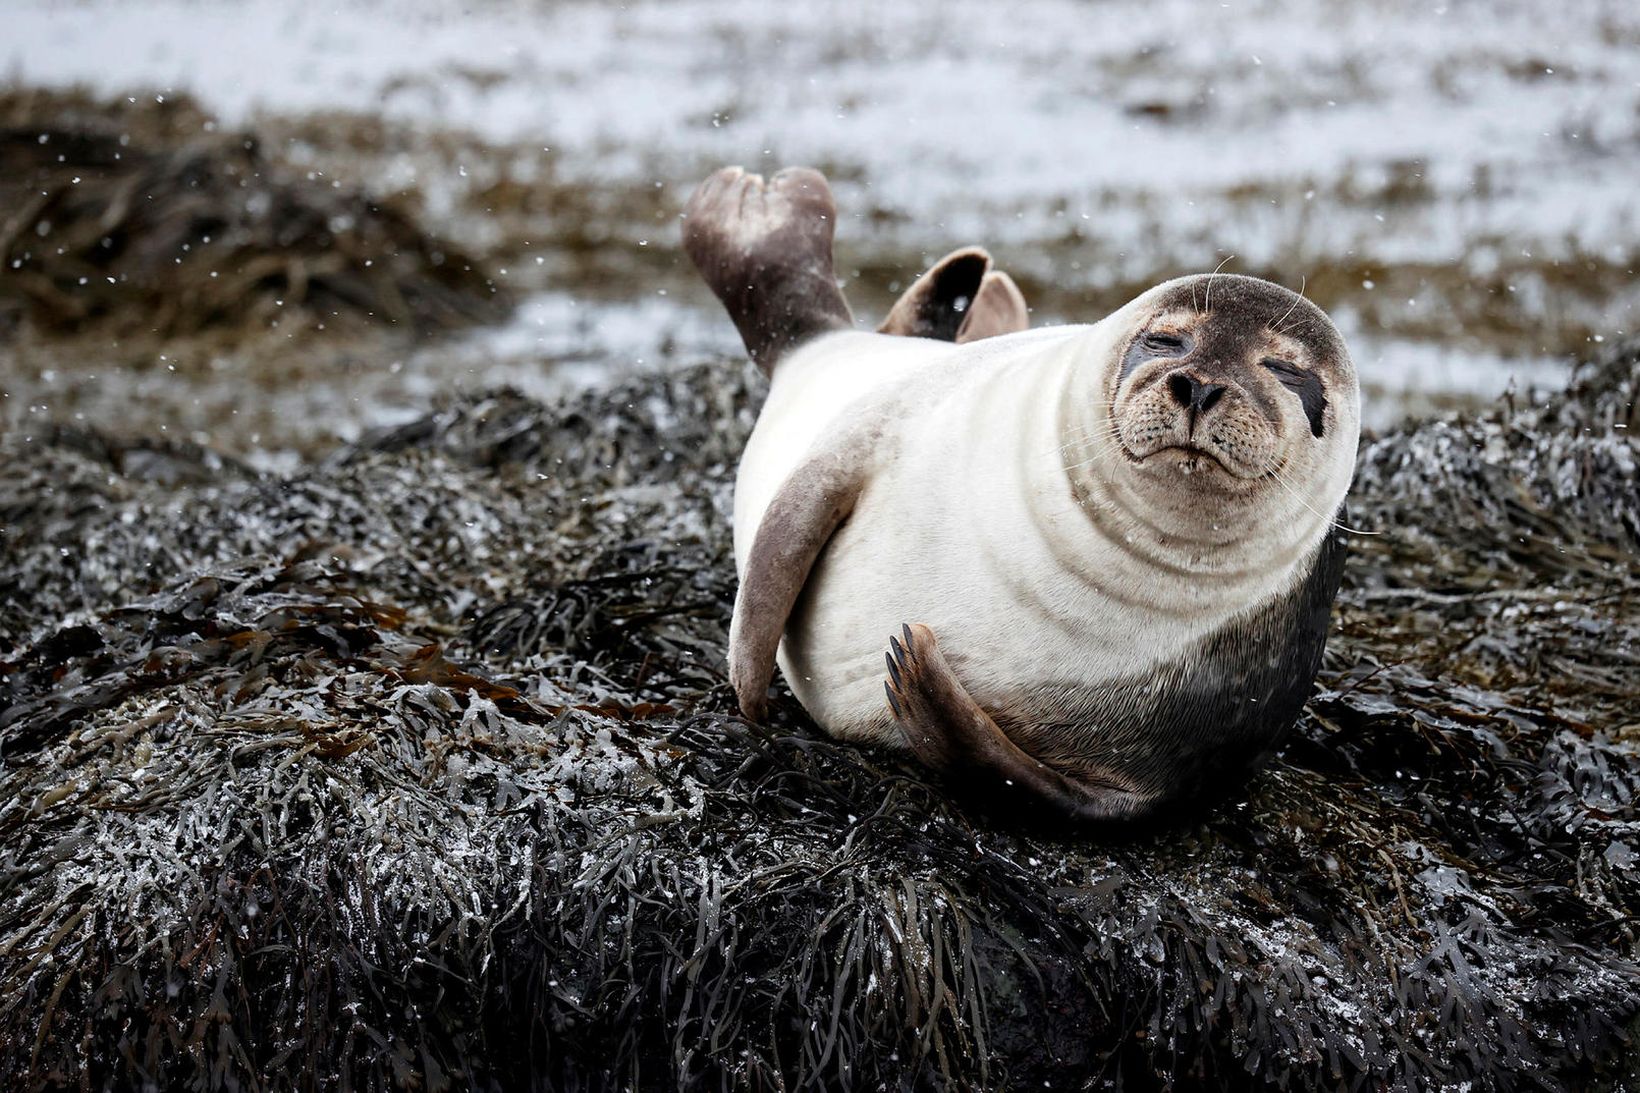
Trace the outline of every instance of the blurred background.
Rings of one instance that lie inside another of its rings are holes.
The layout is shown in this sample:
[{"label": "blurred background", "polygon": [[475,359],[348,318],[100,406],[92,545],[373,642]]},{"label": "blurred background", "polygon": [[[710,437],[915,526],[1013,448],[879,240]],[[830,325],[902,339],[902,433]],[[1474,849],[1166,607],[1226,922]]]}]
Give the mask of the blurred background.
[{"label": "blurred background", "polygon": [[1559,383],[1568,362],[1636,328],[1640,283],[1640,6],[1632,3],[1085,0],[770,3],[733,0],[346,3],[10,0],[0,51],[0,408],[8,431],[78,423],[205,444],[273,469],[421,413],[441,391],[510,384],[537,395],[740,350],[732,328],[680,255],[677,213],[695,182],[719,164],[820,166],[833,180],[841,210],[837,258],[857,314],[873,323],[920,268],[956,244],[983,243],[1023,285],[1037,324],[1092,321],[1160,279],[1221,266],[1300,288],[1332,313],[1354,348],[1372,427]]}]

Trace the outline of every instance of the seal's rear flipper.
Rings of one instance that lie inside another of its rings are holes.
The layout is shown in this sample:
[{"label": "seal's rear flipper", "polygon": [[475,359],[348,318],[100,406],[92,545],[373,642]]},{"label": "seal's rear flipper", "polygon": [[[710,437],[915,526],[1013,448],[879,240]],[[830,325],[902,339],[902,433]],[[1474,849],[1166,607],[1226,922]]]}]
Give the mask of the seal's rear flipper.
[{"label": "seal's rear flipper", "polygon": [[980,247],[965,247],[948,254],[917,279],[899,298],[878,331],[885,334],[924,337],[961,343],[1028,329],[1028,310],[1022,294],[1008,274],[992,268],[992,258]]},{"label": "seal's rear flipper", "polygon": [[906,625],[900,637],[890,638],[885,686],[889,705],[910,747],[930,768],[992,792],[1023,791],[1068,819],[1084,821],[1124,820],[1139,816],[1151,802],[1150,797],[1108,780],[1074,779],[1038,761],[1019,748],[976,703],[956,679],[927,627]]},{"label": "seal's rear flipper", "polygon": [[971,305],[955,339],[959,344],[999,335],[1023,331],[1029,328],[1028,306],[1020,289],[1007,273],[999,270],[993,270],[986,273],[977,296]]},{"label": "seal's rear flipper", "polygon": [[966,320],[968,309],[977,297],[993,261],[987,251],[978,247],[966,247],[948,254],[922,275],[900,296],[882,325],[878,328],[880,333],[955,341],[959,329]]},{"label": "seal's rear flipper", "polygon": [[837,209],[823,174],[808,168],[787,168],[766,181],[737,167],[720,169],[701,184],[685,207],[684,248],[706,281],[726,307],[753,359],[767,372],[784,352],[820,334],[851,327],[854,320],[834,277],[832,249]]}]

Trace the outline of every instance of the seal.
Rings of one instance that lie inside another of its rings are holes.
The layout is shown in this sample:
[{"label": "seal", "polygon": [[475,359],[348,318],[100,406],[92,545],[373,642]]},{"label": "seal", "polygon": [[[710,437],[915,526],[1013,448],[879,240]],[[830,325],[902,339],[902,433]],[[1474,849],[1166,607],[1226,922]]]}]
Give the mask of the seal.
[{"label": "seal", "polygon": [[1023,298],[977,247],[954,252],[911,287],[878,333],[858,331],[831,269],[836,207],[822,175],[787,169],[769,180],[729,167],[706,180],[685,209],[684,246],[770,378],[769,393],[740,464],[734,499],[735,556],[740,582],[730,632],[729,673],[744,714],[762,718],[775,664],[814,721],[838,739],[910,748],[929,766],[986,794],[1024,794],[1023,805],[1077,821],[1131,820],[1178,800],[1232,789],[1296,721],[1318,670],[1344,558],[1338,523],[1353,470],[1359,431],[1359,387],[1344,341],[1322,310],[1288,289],[1248,276],[1195,274],[1157,285],[1095,324],[1025,330]]}]

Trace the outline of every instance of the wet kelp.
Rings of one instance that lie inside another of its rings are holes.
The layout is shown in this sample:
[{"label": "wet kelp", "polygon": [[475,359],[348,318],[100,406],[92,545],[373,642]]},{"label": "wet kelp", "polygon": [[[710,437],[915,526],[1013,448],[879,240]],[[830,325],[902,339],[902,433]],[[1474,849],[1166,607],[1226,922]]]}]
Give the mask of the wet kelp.
[{"label": "wet kelp", "polygon": [[508,302],[478,262],[448,243],[430,236],[402,211],[359,191],[299,170],[268,154],[251,132],[224,131],[185,97],[99,102],[75,94],[24,89],[0,93],[0,334],[25,324],[49,333],[88,331],[173,337],[224,327],[238,330],[289,323],[398,324],[427,333],[503,316]]},{"label": "wet kelp", "polygon": [[1571,394],[1388,435],[1365,445],[1350,516],[1354,554],[1318,695],[1277,763],[1213,813],[1108,840],[1018,827],[952,804],[904,760],[820,738],[787,697],[764,728],[735,718],[722,660],[733,582],[727,515],[732,471],[759,394],[741,371],[703,366],[547,407],[507,392],[460,400],[288,477],[261,476],[202,450],[63,429],[6,441],[0,739],[0,1082],[10,1088],[1013,1088],[1597,1088],[1634,1080],[1639,901],[1640,494],[1634,438],[1640,352],[1635,346],[1580,369]]}]

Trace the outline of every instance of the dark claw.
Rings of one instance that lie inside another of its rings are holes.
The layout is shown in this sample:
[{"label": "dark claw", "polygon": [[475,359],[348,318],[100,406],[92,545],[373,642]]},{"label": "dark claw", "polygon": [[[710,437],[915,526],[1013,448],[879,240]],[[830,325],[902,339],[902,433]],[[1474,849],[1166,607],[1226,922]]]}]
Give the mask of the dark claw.
[{"label": "dark claw", "polygon": [[902,622],[902,630],[905,646],[909,654],[914,645],[913,636],[908,624]]},{"label": "dark claw", "polygon": [[885,652],[885,660],[889,672],[896,687],[901,685],[901,676],[899,667],[896,663],[893,655]]},{"label": "dark claw", "polygon": [[905,664],[905,651],[899,642],[897,638],[891,637],[890,641],[892,653],[891,655],[893,660],[903,667]]},{"label": "dark claw", "polygon": [[884,685],[887,698],[896,718],[904,717],[899,703],[890,685],[885,681]]}]

